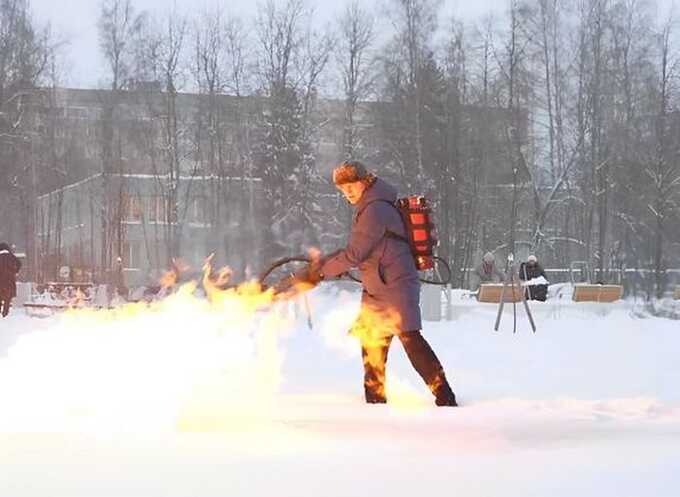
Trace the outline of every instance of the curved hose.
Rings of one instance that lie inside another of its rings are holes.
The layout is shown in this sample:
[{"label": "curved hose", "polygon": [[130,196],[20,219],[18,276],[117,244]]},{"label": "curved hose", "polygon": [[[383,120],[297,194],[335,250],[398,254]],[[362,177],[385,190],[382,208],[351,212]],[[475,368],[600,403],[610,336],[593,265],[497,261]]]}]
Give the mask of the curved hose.
[{"label": "curved hose", "polygon": [[[274,270],[291,262],[310,262],[310,258],[305,256],[293,256],[280,259],[276,261],[265,271],[258,276],[258,279],[263,285],[265,280]],[[446,268],[447,276],[445,279],[439,280],[432,280],[423,278],[419,278],[420,282],[427,284],[444,286],[451,282],[452,273],[448,264],[445,260],[436,256],[433,258]],[[358,283],[362,283],[361,279],[354,276],[350,273],[345,273],[346,278]]]},{"label": "curved hose", "polygon": [[433,259],[438,262],[446,268],[447,276],[446,278],[439,281],[422,278],[419,279],[422,283],[427,284],[444,286],[450,283],[452,277],[452,273],[450,267],[446,261],[438,256],[434,256]]},{"label": "curved hose", "polygon": [[309,257],[301,256],[294,256],[280,259],[274,262],[265,272],[261,273],[258,277],[258,281],[263,284],[265,280],[272,272],[278,268],[291,262],[304,262],[309,263],[310,261]]}]

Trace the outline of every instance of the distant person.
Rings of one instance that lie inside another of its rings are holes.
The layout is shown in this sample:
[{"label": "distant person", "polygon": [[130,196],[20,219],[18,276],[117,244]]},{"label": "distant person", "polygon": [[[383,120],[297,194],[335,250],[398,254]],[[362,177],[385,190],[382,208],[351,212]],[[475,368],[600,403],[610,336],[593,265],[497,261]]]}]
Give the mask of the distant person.
[{"label": "distant person", "polygon": [[529,282],[535,280],[533,283],[527,286],[527,298],[531,300],[545,301],[547,299],[548,281],[544,270],[539,263],[537,257],[534,255],[530,255],[527,259],[527,261],[520,264],[519,272],[519,276],[521,280]]},{"label": "distant person", "polygon": [[495,263],[495,256],[490,252],[488,252],[483,256],[482,263],[476,267],[471,276],[471,291],[477,291],[482,283],[502,283],[505,279],[505,275],[502,271],[498,269]]},{"label": "distant person", "polygon": [[13,253],[10,247],[7,243],[0,243],[0,314],[5,318],[9,313],[12,299],[16,296],[16,277],[21,268],[21,263]]}]

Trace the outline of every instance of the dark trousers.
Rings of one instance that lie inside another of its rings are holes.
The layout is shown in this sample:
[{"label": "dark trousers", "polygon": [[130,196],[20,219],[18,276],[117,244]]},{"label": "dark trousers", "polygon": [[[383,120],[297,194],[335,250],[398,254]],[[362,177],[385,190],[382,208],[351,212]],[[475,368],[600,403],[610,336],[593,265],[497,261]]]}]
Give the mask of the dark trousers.
[{"label": "dark trousers", "polygon": [[[449,406],[456,405],[455,396],[447,380],[441,363],[428,343],[419,331],[410,331],[397,335],[401,342],[412,365],[432,392],[435,397],[436,404]],[[362,345],[362,356],[364,368],[364,386],[366,402],[371,403],[386,403],[385,384],[385,374],[389,348],[393,337],[389,336],[380,341]]]},{"label": "dark trousers", "polygon": [[531,285],[527,286],[526,295],[527,293],[527,299],[531,300],[546,301],[547,297],[548,285],[542,284],[538,285]]}]

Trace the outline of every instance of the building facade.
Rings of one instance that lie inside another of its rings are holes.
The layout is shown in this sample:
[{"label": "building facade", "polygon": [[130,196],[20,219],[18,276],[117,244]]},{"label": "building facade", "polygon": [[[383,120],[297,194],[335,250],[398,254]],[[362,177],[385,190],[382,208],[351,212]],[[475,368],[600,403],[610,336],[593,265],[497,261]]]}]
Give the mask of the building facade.
[{"label": "building facade", "polygon": [[[171,259],[178,258],[183,265],[199,270],[208,256],[213,255],[215,263],[228,264],[238,273],[247,274],[249,261],[256,259],[262,236],[256,228],[255,220],[259,218],[258,207],[262,202],[262,186],[259,178],[219,178],[200,176],[181,176],[178,181],[176,209],[172,208],[166,188],[168,177],[146,174],[98,174],[39,197],[37,211],[37,245],[41,260],[39,280],[48,281],[64,269],[72,281],[120,282],[126,286],[155,284],[170,266]],[[219,181],[222,201],[219,219],[215,217],[214,196]],[[114,216],[101,215],[105,210],[114,211]],[[107,220],[112,218],[118,221],[107,226]],[[102,260],[112,261],[107,265],[101,265]]]},{"label": "building facade", "polygon": [[[215,265],[229,265],[239,277],[258,273],[271,257],[271,225],[271,183],[267,184],[257,157],[267,145],[261,139],[267,132],[267,101],[261,97],[238,97],[223,95],[172,94],[144,87],[134,91],[55,89],[36,91],[28,103],[27,124],[34,130],[33,157],[33,187],[38,201],[31,216],[34,236],[26,251],[34,279],[47,282],[56,278],[60,268],[70,267],[69,277],[102,282],[124,281],[126,285],[150,284],[178,258],[198,269],[207,255],[214,254]],[[344,243],[352,212],[330,183],[331,169],[345,156],[344,102],[335,100],[316,100],[308,145],[301,157],[314,163],[302,177],[310,194],[306,198],[284,199],[284,212],[290,199],[289,227],[277,235],[278,254],[297,255],[309,244],[309,235],[294,225],[307,223],[314,232],[312,241],[326,251]],[[383,144],[388,129],[381,129],[379,124],[387,108],[385,103],[362,103],[356,111],[354,127],[360,138],[355,146],[356,155],[399,186],[400,172],[386,154],[390,148]],[[496,129],[480,146],[486,146],[483,181],[504,181],[510,167],[504,159],[503,133]],[[485,112],[484,127],[503,127],[502,112]],[[429,194],[441,206],[450,200],[445,192],[401,192]],[[278,180],[299,190],[301,178],[283,174]],[[480,109],[464,109],[467,121],[473,122]],[[450,231],[453,240],[459,227],[452,224]],[[299,153],[294,143],[289,151]],[[304,220],[299,213],[315,218]],[[501,238],[494,232],[489,238]]]}]

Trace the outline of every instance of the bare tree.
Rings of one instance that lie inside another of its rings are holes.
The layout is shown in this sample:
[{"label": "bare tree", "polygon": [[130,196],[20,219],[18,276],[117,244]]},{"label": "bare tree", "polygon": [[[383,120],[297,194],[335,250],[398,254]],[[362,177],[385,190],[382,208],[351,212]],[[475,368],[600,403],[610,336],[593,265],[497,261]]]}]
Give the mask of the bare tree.
[{"label": "bare tree", "polygon": [[[174,9],[151,25],[145,41],[146,53],[146,60],[156,81],[160,81],[164,91],[160,95],[160,109],[155,110],[154,117],[160,126],[160,148],[163,152],[163,165],[157,173],[159,180],[158,187],[165,201],[164,240],[169,261],[181,255],[181,247],[183,224],[188,202],[181,202],[180,197],[183,165],[190,155],[187,145],[190,141],[189,131],[183,121],[182,111],[178,107],[178,91],[184,84],[185,45],[188,26],[188,19]],[[195,177],[197,170],[192,167],[188,173]],[[188,197],[191,186],[190,181],[186,189]]]},{"label": "bare tree", "polygon": [[590,6],[590,46],[592,57],[592,75],[589,85],[588,95],[590,103],[589,109],[590,121],[589,144],[590,154],[591,180],[593,187],[594,204],[597,208],[598,230],[598,238],[596,256],[600,280],[604,274],[609,211],[609,198],[610,192],[609,173],[610,162],[607,156],[607,150],[605,128],[606,124],[605,117],[604,94],[606,86],[605,74],[607,61],[606,57],[605,36],[605,21],[607,0],[593,0]]},{"label": "bare tree", "polygon": [[101,138],[102,190],[108,194],[112,186],[110,174],[117,174],[117,197],[107,197],[100,210],[101,233],[100,270],[111,276],[114,257],[121,257],[125,242],[124,216],[125,212],[126,184],[123,178],[124,167],[121,155],[123,145],[120,136],[120,120],[117,113],[123,90],[130,86],[135,57],[135,43],[144,28],[146,20],[146,13],[137,14],[130,0],[101,0],[98,25],[100,48],[110,71],[109,78],[110,94],[102,94]]},{"label": "bare tree", "polygon": [[403,99],[404,113],[399,117],[405,124],[405,134],[412,136],[413,153],[405,153],[396,146],[393,150],[393,155],[400,164],[402,180],[410,190],[422,189],[426,184],[430,188],[432,179],[428,177],[427,172],[433,169],[432,164],[425,164],[423,120],[424,122],[424,72],[432,53],[430,43],[437,24],[438,11],[441,4],[440,0],[392,0],[391,5],[391,17],[395,35],[391,48],[392,53],[386,58],[393,85],[392,93],[396,93],[396,98]]},{"label": "bare tree", "polygon": [[[596,264],[601,280],[624,253],[650,270],[653,294],[662,295],[666,267],[676,262],[680,186],[677,54],[670,21],[655,32],[650,21],[654,4],[645,0],[508,0],[506,12],[485,17],[473,31],[454,21],[446,31],[437,30],[440,0],[390,0],[385,16],[392,24],[392,37],[377,49],[376,22],[369,11],[352,0],[338,17],[332,39],[327,28],[313,24],[313,11],[304,0],[266,1],[251,26],[215,7],[190,20],[173,11],[161,21],[135,12],[132,0],[102,0],[99,26],[101,50],[108,67],[107,92],[101,92],[100,147],[103,186],[112,198],[90,200],[103,225],[98,264],[105,270],[123,249],[129,198],[145,192],[129,190],[132,184],[112,179],[133,171],[128,142],[137,140],[145,152],[145,169],[155,175],[157,195],[164,204],[154,206],[157,222],[144,227],[150,239],[163,239],[168,259],[180,254],[189,227],[185,220],[193,196],[205,196],[211,230],[206,239],[236,266],[255,263],[314,244],[334,244],[333,217],[321,211],[321,201],[333,202],[332,189],[319,175],[319,152],[376,160],[386,176],[397,176],[403,191],[426,194],[436,203],[442,255],[450,261],[459,286],[478,250],[538,251],[547,264],[566,265],[574,255]],[[27,134],[26,91],[46,82],[46,37],[29,22],[25,0],[0,0],[0,162],[9,174],[0,176],[0,208],[5,212],[26,207],[43,186],[55,190],[74,179],[70,151],[49,154],[69,138],[52,139],[47,130]],[[45,250],[62,251],[58,226],[64,224],[69,206],[53,194],[51,210],[40,220],[52,227]],[[254,202],[253,179],[260,177],[264,198],[261,208]],[[335,140],[342,134],[341,150],[320,149],[321,138]],[[335,66],[339,89],[323,76],[331,59]],[[142,99],[147,106],[142,120],[132,116]],[[47,102],[56,128],[59,114],[56,102]],[[343,102],[320,102],[320,95],[340,95]],[[0,226],[2,237],[19,229]],[[248,251],[262,237],[264,248]],[[179,92],[195,88],[196,98]],[[35,229],[25,227],[27,241]]]},{"label": "bare tree", "polygon": [[[215,247],[222,245],[232,268],[243,273],[247,262],[242,255],[247,252],[248,243],[254,236],[252,173],[250,108],[245,97],[250,88],[249,70],[249,36],[244,25],[239,18],[226,15],[222,10],[216,8],[205,12],[194,24],[194,75],[200,92],[206,99],[201,99],[197,116],[196,143],[199,158],[205,163],[204,171],[209,181],[211,191],[210,218],[213,229],[211,233],[211,244]],[[239,211],[241,230],[230,230],[228,219],[233,213],[225,207],[229,198],[238,198],[238,204],[244,207]],[[241,176],[240,186],[231,180],[233,176]],[[231,247],[234,237],[238,238],[239,247]],[[237,192],[233,191],[235,186],[239,187]],[[224,227],[224,232],[217,227]]]},{"label": "bare tree", "polygon": [[669,111],[674,91],[677,89],[680,60],[673,49],[672,39],[674,22],[671,15],[662,26],[657,36],[658,69],[659,73],[658,77],[657,110],[655,124],[656,146],[656,154],[646,172],[650,177],[653,187],[652,202],[649,206],[655,220],[654,233],[654,264],[656,297],[661,298],[665,289],[664,244],[668,228],[668,221],[674,208],[677,208],[677,197],[680,190],[680,180],[679,147],[672,137],[668,120]]},{"label": "bare tree", "polygon": [[32,20],[27,0],[0,0],[0,168],[3,172],[0,176],[0,214],[5,221],[0,229],[0,236],[8,240],[22,241],[29,258],[25,272],[30,276],[35,276],[38,265],[37,246],[34,241],[36,212],[35,208],[41,176],[35,155],[35,148],[40,137],[31,128],[27,117],[32,107],[28,104],[34,96],[32,91],[44,81],[58,47],[51,33],[49,25],[42,28]]},{"label": "bare tree", "polygon": [[509,24],[500,52],[495,53],[505,90],[496,98],[499,105],[503,104],[507,111],[507,124],[505,131],[509,159],[512,166],[512,196],[507,234],[507,246],[510,253],[516,253],[517,231],[519,219],[519,206],[522,183],[531,179],[531,172],[527,158],[526,147],[528,137],[524,134],[528,127],[526,110],[531,82],[527,76],[527,66],[528,51],[531,38],[527,34],[527,18],[532,14],[526,4],[518,0],[510,0],[509,17]]},{"label": "bare tree", "polygon": [[100,46],[110,71],[110,81],[111,89],[115,92],[124,88],[132,74],[134,63],[134,41],[144,27],[146,14],[136,14],[132,0],[101,0],[100,7],[100,14],[98,25]]},{"label": "bare tree", "polygon": [[310,200],[310,182],[316,173],[310,166],[315,162],[313,144],[316,124],[310,118],[316,103],[318,78],[328,62],[331,45],[329,36],[314,31],[311,27],[311,13],[301,0],[290,0],[279,9],[272,0],[261,7],[256,26],[258,42],[258,76],[260,91],[267,97],[260,129],[261,139],[256,158],[257,168],[264,181],[264,192],[271,223],[266,232],[264,243],[267,259],[284,251],[283,238],[287,238],[286,245],[302,250],[305,245],[315,244],[318,231],[314,226],[318,211],[316,203]]},{"label": "bare tree", "polygon": [[356,120],[357,108],[360,101],[367,98],[371,90],[374,79],[370,66],[371,60],[370,50],[375,38],[373,16],[359,5],[356,0],[347,5],[342,16],[338,21],[339,31],[339,50],[336,57],[341,70],[345,103],[345,110],[343,132],[343,151],[346,158],[354,157],[356,150],[361,148],[361,136],[356,127]]},{"label": "bare tree", "polygon": [[443,135],[446,155],[446,159],[442,161],[438,181],[439,193],[441,256],[452,263],[455,284],[462,286],[466,264],[466,256],[473,241],[473,222],[478,205],[474,194],[469,194],[479,185],[466,164],[471,165],[472,161],[467,160],[463,143],[465,139],[464,126],[464,108],[467,103],[468,76],[467,61],[468,54],[463,26],[453,20],[445,58],[446,78],[446,130]]}]

